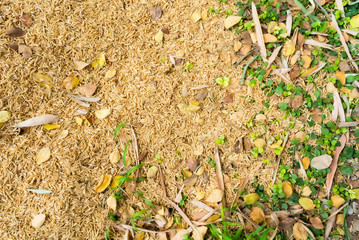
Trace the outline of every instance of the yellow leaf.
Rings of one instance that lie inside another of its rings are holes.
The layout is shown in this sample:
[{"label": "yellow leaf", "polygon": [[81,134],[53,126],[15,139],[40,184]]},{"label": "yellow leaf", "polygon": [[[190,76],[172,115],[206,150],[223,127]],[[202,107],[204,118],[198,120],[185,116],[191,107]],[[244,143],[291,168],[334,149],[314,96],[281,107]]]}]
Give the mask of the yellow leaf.
[{"label": "yellow leaf", "polygon": [[313,202],[310,198],[300,198],[299,200],[299,204],[306,210],[312,210],[316,207],[315,206]]},{"label": "yellow leaf", "polygon": [[162,31],[160,29],[154,37],[155,41],[159,43],[162,43],[163,39],[163,35],[164,36]]},{"label": "yellow leaf", "polygon": [[108,208],[114,210],[112,211],[116,211],[117,206],[117,202],[116,198],[114,198],[111,194],[110,196],[107,200],[106,203],[107,201]]},{"label": "yellow leaf", "polygon": [[104,54],[102,53],[101,53],[98,58],[98,59],[93,62],[91,63],[93,64],[91,64],[94,69],[101,69],[106,63],[106,59]]},{"label": "yellow leaf", "polygon": [[48,160],[49,160],[51,153],[49,148],[47,147],[43,148],[38,152],[38,153],[36,157],[36,160],[38,164],[40,164],[47,161]]},{"label": "yellow leaf", "polygon": [[57,129],[61,127],[61,125],[55,124],[46,124],[42,126],[47,130]]},{"label": "yellow leaf", "polygon": [[302,55],[304,56],[301,56],[301,58],[303,61],[304,62],[303,65],[304,68],[309,68],[311,64],[312,60],[310,56],[306,55]]},{"label": "yellow leaf", "polygon": [[286,181],[284,183],[283,181],[282,188],[284,195],[285,193],[285,198],[287,199],[291,196],[293,192],[293,188],[290,182]]},{"label": "yellow leaf", "polygon": [[324,227],[320,218],[318,217],[312,217],[309,219],[314,228],[319,229],[323,229]]},{"label": "yellow leaf", "polygon": [[301,77],[306,77],[310,75],[310,74],[316,70],[317,70],[318,66],[313,66],[315,67],[310,68],[301,74]]},{"label": "yellow leaf", "polygon": [[80,127],[82,125],[83,121],[83,119],[79,117],[75,117],[75,121]]},{"label": "yellow leaf", "polygon": [[345,72],[343,71],[336,71],[335,75],[337,79],[341,82],[342,85],[345,85],[346,81]]},{"label": "yellow leaf", "polygon": [[333,195],[331,198],[331,200],[333,204],[333,206],[337,207],[338,208],[345,203],[345,199],[343,198],[339,195]]},{"label": "yellow leaf", "polygon": [[83,119],[83,122],[86,127],[87,126],[91,126],[91,124],[85,116]]},{"label": "yellow leaf", "polygon": [[102,119],[103,119],[110,115],[112,111],[111,109],[101,109],[103,110],[99,110],[95,111],[95,114],[97,118]]},{"label": "yellow leaf", "polygon": [[48,76],[44,74],[40,73],[35,73],[32,75],[32,79],[38,83],[39,85],[44,86],[48,91],[52,91],[51,90],[53,86],[52,83],[52,79]]},{"label": "yellow leaf", "polygon": [[216,221],[218,218],[219,220],[220,215],[214,214],[216,215],[213,215],[205,221],[208,222],[208,223]]},{"label": "yellow leaf", "polygon": [[81,70],[85,68],[85,67],[89,65],[90,64],[80,61],[74,60],[74,69],[77,70]]},{"label": "yellow leaf", "polygon": [[111,188],[116,188],[119,184],[119,182],[122,177],[122,175],[116,175],[113,179],[110,185]]},{"label": "yellow leaf", "polygon": [[198,193],[197,191],[196,198],[198,200],[202,200],[205,196],[205,192],[203,191],[199,191]]},{"label": "yellow leaf", "polygon": [[293,234],[296,240],[307,240],[308,235],[307,232],[303,226],[300,222],[298,222],[294,224],[293,229]]},{"label": "yellow leaf", "polygon": [[3,123],[8,121],[11,117],[11,113],[8,111],[0,111],[0,123]]},{"label": "yellow leaf", "polygon": [[197,11],[195,12],[191,15],[191,19],[193,23],[195,23],[201,19],[202,17],[202,16],[201,12]]},{"label": "yellow leaf", "polygon": [[302,159],[302,163],[305,170],[307,170],[308,169],[310,164],[310,160],[309,157],[305,157]]},{"label": "yellow leaf", "polygon": [[116,74],[116,70],[115,69],[111,69],[107,71],[105,75],[105,78],[108,79],[109,79],[115,76]]},{"label": "yellow leaf", "polygon": [[295,51],[295,44],[291,41],[293,40],[287,40],[289,41],[285,42],[284,46],[283,44],[282,52],[284,56],[291,56]]},{"label": "yellow leaf", "polygon": [[254,142],[253,142],[256,147],[259,148],[264,148],[266,144],[265,140],[261,138],[256,139]]},{"label": "yellow leaf", "polygon": [[271,34],[263,34],[263,38],[265,43],[277,42],[278,39],[273,35]]},{"label": "yellow leaf", "polygon": [[240,22],[241,18],[240,16],[232,16],[234,15],[227,17],[224,22],[224,25],[226,29],[228,29],[232,27],[238,23]]},{"label": "yellow leaf", "polygon": [[196,102],[192,102],[188,105],[182,103],[178,104],[178,107],[180,111],[184,114],[189,115],[193,112],[198,111],[200,108],[201,107],[195,104],[197,104]]},{"label": "yellow leaf", "polygon": [[248,195],[244,196],[244,201],[248,204],[253,204],[259,200],[260,196],[256,193],[249,193],[251,194],[246,194]]},{"label": "yellow leaf", "polygon": [[66,89],[71,90],[75,88],[79,83],[79,80],[76,76],[72,75],[68,75],[70,76],[66,77],[63,83],[63,85]]},{"label": "yellow leaf", "polygon": [[191,172],[187,170],[183,170],[183,174],[185,178],[188,178],[192,176],[193,175],[192,172]]},{"label": "yellow leaf", "polygon": [[343,214],[338,214],[336,218],[336,224],[339,225],[343,225],[344,221]]},{"label": "yellow leaf", "polygon": [[350,23],[352,28],[358,28],[359,26],[359,14],[351,18]]},{"label": "yellow leaf", "polygon": [[341,87],[340,91],[341,90],[344,94],[345,93],[349,94],[353,91],[351,90],[346,87]]},{"label": "yellow leaf", "polygon": [[276,27],[278,26],[277,22],[273,21],[272,21],[268,23],[268,25],[267,29],[268,33],[273,33],[274,32]]},{"label": "yellow leaf", "polygon": [[355,199],[359,199],[359,188],[351,190],[354,191],[355,195]]},{"label": "yellow leaf", "polygon": [[269,147],[274,149],[280,146],[282,146],[280,145],[284,142],[282,140],[278,140],[277,142],[271,145],[269,145],[271,146]]},{"label": "yellow leaf", "polygon": [[262,209],[258,207],[254,206],[255,207],[252,207],[250,214],[251,219],[255,222],[258,223],[262,223],[265,219],[265,215]]},{"label": "yellow leaf", "polygon": [[110,162],[114,164],[115,163],[119,162],[120,158],[120,153],[118,149],[115,149],[110,155]]},{"label": "yellow leaf", "polygon": [[103,192],[110,184],[112,179],[112,176],[110,175],[103,175],[102,178],[99,183],[97,187],[96,188],[96,192],[101,193],[99,192]]}]

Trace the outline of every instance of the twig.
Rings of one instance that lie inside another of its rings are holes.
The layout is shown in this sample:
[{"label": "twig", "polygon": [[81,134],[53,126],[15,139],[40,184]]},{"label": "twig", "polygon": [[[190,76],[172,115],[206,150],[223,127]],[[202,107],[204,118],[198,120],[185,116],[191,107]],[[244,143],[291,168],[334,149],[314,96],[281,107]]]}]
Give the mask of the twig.
[{"label": "twig", "polygon": [[235,64],[234,62],[234,66],[236,67],[246,58],[253,53],[258,51],[259,49],[258,45],[257,47],[251,50],[240,58],[239,59]]},{"label": "twig", "polygon": [[256,34],[257,38],[257,42],[260,49],[260,53],[264,61],[265,60],[266,62],[266,50],[263,35],[260,22],[258,15],[258,13],[255,5],[252,1],[252,15],[255,26]]},{"label": "twig", "polygon": [[[329,21],[330,19],[330,17],[327,11],[321,6],[317,0],[314,0],[314,1],[317,5],[323,12],[328,18]],[[343,10],[342,12],[344,12]]]},{"label": "twig", "polygon": [[277,163],[273,178],[272,183],[273,184],[274,184],[276,179],[276,175],[277,175],[280,163],[280,156],[281,154],[284,150],[286,144],[288,140],[289,135],[289,131],[286,135],[282,145],[283,150],[282,151],[278,156],[277,154]]},{"label": "twig", "polygon": [[259,54],[257,55],[246,64],[243,70],[241,81],[241,85],[245,84],[244,83],[244,81],[247,69],[251,63],[255,60],[256,60],[256,59],[259,55]]},{"label": "twig", "polygon": [[164,180],[161,168],[159,165],[159,172],[160,180],[163,192],[163,198],[167,198],[166,193],[166,189]]},{"label": "twig", "polygon": [[323,221],[328,221],[330,218],[335,217],[344,207],[345,209],[346,204],[347,205],[349,204],[347,203],[345,204],[334,212],[332,212],[332,214],[326,219]]},{"label": "twig", "polygon": [[[295,4],[301,9],[304,14],[307,14],[308,12],[308,10],[301,4],[302,3],[298,1],[300,0],[294,0]],[[307,15],[315,21],[315,22],[320,20],[312,14]]]},{"label": "twig", "polygon": [[[219,154],[217,146],[215,149],[215,155],[216,169],[216,173],[218,180],[220,189],[223,191],[223,194],[222,203],[224,209],[226,205],[225,189],[223,175],[221,168],[221,164]],[[230,211],[225,211],[225,214],[228,218],[230,215]]]}]

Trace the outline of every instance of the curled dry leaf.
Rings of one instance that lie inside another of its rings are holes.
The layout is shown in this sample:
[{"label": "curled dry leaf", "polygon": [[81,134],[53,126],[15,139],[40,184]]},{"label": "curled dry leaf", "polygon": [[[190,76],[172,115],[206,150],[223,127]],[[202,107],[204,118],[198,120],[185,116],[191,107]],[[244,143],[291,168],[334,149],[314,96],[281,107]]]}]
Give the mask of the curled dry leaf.
[{"label": "curled dry leaf", "polygon": [[282,187],[284,195],[285,193],[285,198],[288,199],[293,193],[293,188],[290,182],[286,181],[284,183],[283,181]]},{"label": "curled dry leaf", "polygon": [[26,59],[31,57],[32,56],[32,52],[31,48],[25,45],[20,44],[18,47],[18,52],[23,55],[24,58]]},{"label": "curled dry leaf", "polygon": [[198,177],[197,175],[193,175],[190,177],[185,179],[183,183],[186,187],[190,187],[194,186],[194,185],[197,181]]},{"label": "curled dry leaf", "polygon": [[290,55],[294,54],[295,50],[295,45],[292,40],[288,40],[283,46],[282,50],[282,54],[287,57],[288,56],[292,56]]},{"label": "curled dry leaf", "polygon": [[147,174],[147,178],[152,178],[156,176],[159,170],[157,166],[153,166],[149,168]]},{"label": "curled dry leaf", "polygon": [[295,63],[292,69],[289,74],[291,80],[293,80],[297,78],[300,74],[300,69],[298,63]]},{"label": "curled dry leaf", "polygon": [[62,130],[59,134],[57,138],[59,139],[63,139],[68,135],[69,131],[67,130]]},{"label": "curled dry leaf", "polygon": [[302,190],[301,195],[305,197],[309,197],[312,193],[312,191],[309,186],[305,186]]},{"label": "curled dry leaf", "polygon": [[224,24],[225,28],[228,29],[232,27],[238,23],[240,22],[241,18],[240,16],[236,16],[230,15],[232,16],[229,16],[225,19]]},{"label": "curled dry leaf", "polygon": [[153,6],[151,7],[150,7],[149,11],[151,16],[154,21],[156,21],[161,17],[162,13],[162,11],[160,7],[158,6]]},{"label": "curled dry leaf", "polygon": [[199,21],[202,17],[202,13],[198,11],[194,12],[193,12],[191,16],[191,19],[193,23],[195,23]]},{"label": "curled dry leaf", "polygon": [[16,37],[20,37],[24,35],[25,35],[25,31],[24,31],[20,28],[13,26],[12,28],[6,31],[6,34],[11,37],[18,38]]},{"label": "curled dry leaf", "polygon": [[42,226],[45,221],[46,215],[44,214],[39,214],[35,216],[33,217],[35,218],[33,218],[31,223],[34,228],[38,228]]},{"label": "curled dry leaf", "polygon": [[47,147],[43,148],[38,152],[38,153],[36,157],[36,161],[39,165],[40,164],[47,161],[47,159],[48,161],[51,155],[50,149]]},{"label": "curled dry leaf", "polygon": [[309,220],[313,226],[314,228],[319,229],[323,229],[324,227],[320,218],[318,217],[311,217]]},{"label": "curled dry leaf", "polygon": [[265,140],[261,138],[256,139],[254,142],[253,142],[256,147],[259,148],[264,148],[266,144]]},{"label": "curled dry leaf", "polygon": [[309,157],[305,157],[301,160],[304,168],[306,171],[308,169],[310,164],[310,160]]},{"label": "curled dry leaf", "polygon": [[234,99],[234,95],[235,94],[231,93],[229,94],[223,99],[223,103],[226,104],[233,103]]},{"label": "curled dry leaf", "polygon": [[243,141],[244,150],[246,151],[250,151],[252,147],[251,141],[247,138],[244,138]]},{"label": "curled dry leaf", "polygon": [[87,84],[78,88],[77,89],[77,93],[81,95],[83,95],[87,97],[88,97],[92,96],[95,92],[97,88],[98,87],[94,84]]},{"label": "curled dry leaf", "polygon": [[75,88],[79,83],[79,79],[75,76],[74,75],[70,75],[64,79],[63,84],[63,85],[66,89],[71,90]]},{"label": "curled dry leaf", "polygon": [[242,152],[243,152],[243,147],[244,149],[243,142],[243,137],[238,140],[236,142],[233,147],[234,152],[238,154]]},{"label": "curled dry leaf", "polygon": [[303,61],[304,62],[303,65],[304,68],[309,68],[311,64],[312,60],[310,56],[306,55],[302,55],[304,56],[301,56],[301,58]]},{"label": "curled dry leaf", "polygon": [[342,85],[345,85],[346,81],[345,72],[343,71],[336,71],[335,75],[337,79],[341,82]]},{"label": "curled dry leaf", "polygon": [[98,192],[98,193],[102,192],[110,185],[112,178],[112,176],[110,175],[103,175],[97,187],[96,188],[96,192]]},{"label": "curled dry leaf", "polygon": [[265,215],[262,209],[258,207],[254,206],[255,207],[252,207],[250,214],[251,219],[255,222],[258,223],[262,223],[265,219]]},{"label": "curled dry leaf", "polygon": [[299,200],[299,204],[306,210],[313,210],[315,208],[315,204],[313,202],[310,198],[300,198]]},{"label": "curled dry leaf", "polygon": [[298,222],[294,224],[293,229],[293,234],[296,240],[307,240],[308,235],[307,232],[302,224],[303,223]]},{"label": "curled dry leaf", "polygon": [[120,153],[118,149],[115,149],[110,155],[110,162],[114,164],[115,163],[119,162],[120,158]]},{"label": "curled dry leaf", "polygon": [[85,62],[81,61],[74,60],[74,69],[77,70],[81,70],[88,66],[89,64]]},{"label": "curled dry leaf", "polygon": [[11,113],[8,111],[0,111],[0,124],[3,123],[8,122],[6,121],[10,120],[11,116]]},{"label": "curled dry leaf", "polygon": [[112,195],[107,199],[106,203],[107,201],[108,208],[114,210],[112,211],[116,211],[117,206],[117,202],[116,197],[115,199]]},{"label": "curled dry leaf", "polygon": [[105,77],[107,79],[109,79],[115,76],[116,74],[116,70],[114,69],[110,69],[106,72]]},{"label": "curled dry leaf", "polygon": [[328,168],[331,164],[333,159],[330,155],[326,154],[319,156],[313,158],[311,162],[311,167],[316,168],[314,169],[320,170]]},{"label": "curled dry leaf", "polygon": [[345,199],[343,198],[339,195],[333,195],[331,198],[331,200],[333,204],[333,206],[337,207],[338,208],[345,203]]},{"label": "curled dry leaf", "polygon": [[244,201],[248,204],[253,204],[258,201],[260,197],[258,193],[251,193],[244,196]]},{"label": "curled dry leaf", "polygon": [[224,193],[222,190],[218,189],[213,189],[215,190],[212,190],[208,197],[206,199],[207,202],[214,203],[220,202],[222,200]]},{"label": "curled dry leaf", "polygon": [[201,166],[201,168],[200,166],[196,172],[196,174],[197,176],[201,176],[203,174],[205,169],[204,166]]},{"label": "curled dry leaf", "polygon": [[23,13],[22,17],[21,18],[22,21],[26,27],[31,27],[32,23],[32,20],[30,14],[26,13]]},{"label": "curled dry leaf", "polygon": [[103,110],[99,110],[95,111],[95,116],[99,119],[103,119],[110,115],[112,111],[112,109],[101,109]]},{"label": "curled dry leaf", "polygon": [[199,164],[197,160],[198,159],[196,159],[192,157],[188,157],[187,159],[186,157],[186,164],[188,168],[192,171],[195,171]]}]

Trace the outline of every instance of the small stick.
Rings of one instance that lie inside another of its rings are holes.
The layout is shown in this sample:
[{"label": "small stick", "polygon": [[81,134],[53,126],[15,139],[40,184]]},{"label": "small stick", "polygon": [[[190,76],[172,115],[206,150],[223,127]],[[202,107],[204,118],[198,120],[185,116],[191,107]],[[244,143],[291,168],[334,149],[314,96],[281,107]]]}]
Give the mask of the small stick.
[{"label": "small stick", "polygon": [[[225,190],[223,175],[221,168],[221,164],[219,156],[218,148],[216,146],[215,153],[216,171],[217,176],[219,184],[220,189],[223,191],[223,194],[222,203],[224,209],[226,205]],[[225,211],[225,214],[228,218],[230,215],[230,211]]]},{"label": "small stick", "polygon": [[259,58],[259,54],[257,55],[248,62],[245,66],[243,70],[241,82],[241,85],[245,84],[244,83],[244,81],[247,69],[252,62],[257,59],[258,56]]},{"label": "small stick", "polygon": [[246,58],[253,53],[258,51],[259,49],[259,47],[257,47],[251,50],[243,56],[235,63],[234,64],[235,68],[236,67]]}]

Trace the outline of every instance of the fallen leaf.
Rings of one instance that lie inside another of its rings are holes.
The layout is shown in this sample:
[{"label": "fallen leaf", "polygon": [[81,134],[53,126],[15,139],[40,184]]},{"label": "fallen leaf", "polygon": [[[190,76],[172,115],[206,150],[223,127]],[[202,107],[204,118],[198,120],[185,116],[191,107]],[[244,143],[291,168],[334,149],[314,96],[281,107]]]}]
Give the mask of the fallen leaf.
[{"label": "fallen leaf", "polygon": [[101,69],[106,63],[106,59],[104,54],[102,52],[100,55],[99,53],[98,59],[92,62],[91,64],[94,69]]},{"label": "fallen leaf", "polygon": [[284,195],[285,193],[285,198],[288,199],[293,193],[293,188],[290,182],[286,181],[282,183],[282,188]]},{"label": "fallen leaf", "polygon": [[318,124],[321,124],[322,122],[322,118],[321,117],[317,112],[313,111],[312,115],[312,119]]},{"label": "fallen leaf", "polygon": [[335,75],[337,79],[341,82],[342,85],[345,85],[346,81],[345,72],[343,71],[336,71]]},{"label": "fallen leaf", "polygon": [[244,150],[248,152],[249,151],[251,150],[252,146],[251,142],[248,138],[244,138],[243,141]]},{"label": "fallen leaf", "polygon": [[197,11],[193,13],[192,12],[191,19],[193,23],[195,23],[199,21],[202,17],[202,16],[201,12]]},{"label": "fallen leaf", "polygon": [[44,214],[39,214],[35,216],[33,217],[35,218],[33,218],[31,223],[34,228],[40,228],[43,224],[45,221],[46,215]]},{"label": "fallen leaf", "polygon": [[0,124],[3,123],[8,122],[6,121],[10,120],[11,116],[11,113],[8,111],[0,111]]},{"label": "fallen leaf", "polygon": [[187,178],[183,181],[183,183],[186,187],[190,187],[195,186],[193,185],[197,182],[198,176],[196,175],[192,175],[191,177]]},{"label": "fallen leaf", "polygon": [[243,152],[244,149],[242,148],[244,148],[243,143],[243,137],[241,138],[235,142],[234,146],[233,147],[233,151],[238,154],[242,152]]},{"label": "fallen leaf", "polygon": [[49,114],[45,114],[37,117],[32,118],[14,125],[11,127],[15,127],[19,128],[36,126],[40,125],[49,124],[58,121],[59,117],[54,115]]},{"label": "fallen leaf", "polygon": [[192,236],[193,240],[203,240],[207,232],[208,228],[205,226],[199,226],[201,227],[196,227],[195,232],[194,230]]},{"label": "fallen leaf", "polygon": [[36,161],[39,165],[40,164],[47,161],[47,159],[48,161],[51,155],[50,149],[47,147],[44,148],[40,149],[40,150],[37,155],[36,157]]},{"label": "fallen leaf", "polygon": [[170,240],[181,240],[186,239],[183,237],[186,237],[184,236],[189,234],[189,232],[185,229],[178,229],[176,234],[170,238],[172,239]]},{"label": "fallen leaf", "polygon": [[237,40],[234,44],[234,51],[236,52],[240,50],[242,46],[242,43],[238,41]]},{"label": "fallen leaf", "polygon": [[282,54],[285,56],[292,56],[290,55],[294,54],[295,50],[295,44],[291,41],[293,40],[288,40],[283,46],[282,50]]},{"label": "fallen leaf", "polygon": [[350,24],[352,28],[358,28],[359,26],[359,14],[354,16],[353,16],[350,21]]},{"label": "fallen leaf", "polygon": [[114,69],[110,69],[106,72],[105,77],[107,79],[109,79],[115,76],[116,74],[116,70]]},{"label": "fallen leaf", "polygon": [[62,130],[57,137],[58,139],[62,139],[66,137],[68,135],[69,131],[67,130]]},{"label": "fallen leaf", "polygon": [[242,48],[240,50],[240,55],[244,56],[249,52],[251,51],[252,46],[248,44],[243,44]]},{"label": "fallen leaf", "polygon": [[162,31],[160,30],[159,30],[154,37],[154,40],[159,43],[162,43],[163,41],[163,36],[164,36]]},{"label": "fallen leaf", "polygon": [[336,224],[339,225],[343,225],[344,223],[344,217],[343,216],[345,215],[341,214],[338,214],[336,217]]},{"label": "fallen leaf", "polygon": [[203,174],[205,169],[204,166],[200,166],[202,167],[199,167],[195,174],[199,176],[201,176]]},{"label": "fallen leaf", "polygon": [[192,101],[189,105],[187,105],[182,103],[178,104],[178,107],[180,111],[184,114],[189,115],[193,112],[198,111],[200,108],[197,103]]},{"label": "fallen leaf", "polygon": [[196,199],[198,200],[202,200],[205,196],[205,192],[204,191],[200,191],[196,193]]},{"label": "fallen leaf", "polygon": [[296,132],[295,139],[298,138],[302,143],[304,141],[306,136],[307,136],[307,133],[305,131],[301,131],[297,133]]},{"label": "fallen leaf", "polygon": [[183,174],[185,178],[188,178],[192,176],[193,175],[192,172],[189,171],[185,169],[184,171],[183,169]]},{"label": "fallen leaf", "polygon": [[271,145],[270,144],[270,148],[275,149],[281,146],[283,142],[280,138],[277,142]]},{"label": "fallen leaf", "polygon": [[280,228],[278,229],[285,230],[289,230],[293,225],[296,221],[292,218],[288,217],[283,217],[285,218],[281,218],[278,226]]},{"label": "fallen leaf", "polygon": [[290,79],[293,80],[297,78],[300,74],[300,68],[298,64],[299,63],[295,63],[292,69],[289,73]]},{"label": "fallen leaf", "polygon": [[305,157],[301,160],[304,168],[306,171],[308,169],[310,164],[310,160],[309,157]]},{"label": "fallen leaf", "polygon": [[339,195],[333,195],[331,198],[331,200],[333,204],[333,206],[337,207],[338,208],[345,203],[345,199],[343,198]]},{"label": "fallen leaf", "polygon": [[162,13],[162,11],[160,7],[158,6],[153,6],[151,7],[150,7],[149,11],[151,16],[154,21],[156,21],[161,17]]},{"label": "fallen leaf", "polygon": [[252,16],[255,27],[256,35],[261,56],[264,61],[268,61],[266,59],[267,55],[266,54],[266,50],[264,41],[263,36],[261,24],[259,19],[257,9],[253,1],[251,5],[252,12]]},{"label": "fallen leaf", "polygon": [[31,27],[32,23],[32,20],[30,14],[26,13],[23,13],[22,17],[21,18],[22,21],[26,27]]},{"label": "fallen leaf", "polygon": [[359,90],[358,92],[357,88],[355,88],[348,94],[349,98],[359,98]]},{"label": "fallen leaf", "polygon": [[318,217],[311,217],[309,220],[313,226],[314,228],[319,229],[323,229],[324,227],[320,218]]},{"label": "fallen leaf", "polygon": [[234,16],[232,15],[230,16],[229,16],[225,19],[224,24],[225,28],[228,29],[232,27],[238,23],[239,23],[242,18],[243,17],[238,16]]},{"label": "fallen leaf", "polygon": [[112,111],[112,109],[101,109],[103,110],[99,110],[95,111],[95,116],[99,119],[103,119],[110,115]]},{"label": "fallen leaf", "polygon": [[112,196],[108,197],[107,202],[106,200],[109,209],[113,209],[111,210],[116,211],[117,206],[117,202],[116,198],[115,198],[111,195]]},{"label": "fallen leaf", "polygon": [[79,79],[75,76],[74,75],[70,75],[64,79],[63,84],[63,85],[66,89],[71,90],[75,88],[79,83]]},{"label": "fallen leaf", "polygon": [[11,44],[10,42],[8,46],[12,49],[17,52],[18,50],[18,44],[17,43],[11,42]]},{"label": "fallen leaf", "polygon": [[23,55],[24,58],[27,59],[31,57],[32,55],[32,53],[31,48],[25,45],[20,44],[18,47],[18,52]]},{"label": "fallen leaf", "polygon": [[61,127],[61,125],[55,124],[45,124],[44,123],[43,128],[47,130],[57,129]]},{"label": "fallen leaf", "polygon": [[156,176],[159,170],[160,169],[156,166],[153,166],[149,168],[147,174],[147,178],[152,178]]},{"label": "fallen leaf", "polygon": [[353,91],[351,90],[346,87],[342,87],[341,86],[340,91],[344,93],[349,94]]},{"label": "fallen leaf", "polygon": [[299,204],[306,210],[313,210],[315,208],[315,204],[313,202],[310,198],[300,198],[299,200]]},{"label": "fallen leaf", "polygon": [[[162,27],[161,30],[164,34],[169,34],[169,31],[167,27]],[[175,65],[175,64],[174,63],[174,65]]]},{"label": "fallen leaf", "polygon": [[309,197],[312,193],[312,191],[309,186],[305,186],[302,190],[301,195],[305,197]]},{"label": "fallen leaf", "polygon": [[120,153],[118,149],[116,149],[111,153],[109,158],[111,163],[115,164],[115,163],[119,162],[120,158]]},{"label": "fallen leaf", "polygon": [[94,84],[89,84],[82,86],[78,88],[77,89],[77,93],[81,95],[85,95],[84,96],[88,97],[92,96],[95,92],[97,88],[98,87]]},{"label": "fallen leaf", "polygon": [[188,157],[187,159],[186,157],[186,164],[188,168],[192,171],[195,171],[199,164],[197,160],[198,159],[196,159],[192,157]]},{"label": "fallen leaf", "polygon": [[24,31],[20,28],[13,26],[12,28],[6,31],[6,34],[11,37],[18,38],[16,37],[20,37],[24,35],[25,35],[25,31]]},{"label": "fallen leaf", "polygon": [[251,219],[255,222],[258,223],[262,223],[265,219],[265,215],[262,209],[258,207],[254,206],[255,207],[252,207],[250,214]]},{"label": "fallen leaf", "polygon": [[307,240],[308,235],[307,232],[303,226],[302,223],[298,222],[294,224],[293,229],[293,234],[296,240]]},{"label": "fallen leaf", "polygon": [[318,156],[313,158],[311,162],[311,167],[316,168],[314,169],[320,170],[328,168],[331,164],[333,159],[332,156],[331,156],[327,154],[323,154],[325,155]]},{"label": "fallen leaf", "polygon": [[112,176],[110,175],[103,175],[97,187],[96,188],[96,192],[98,192],[98,193],[102,192],[110,185],[112,178]]},{"label": "fallen leaf", "polygon": [[348,62],[344,61],[342,61],[339,63],[339,67],[340,71],[348,72],[351,71],[351,68]]},{"label": "fallen leaf", "polygon": [[311,64],[312,60],[310,56],[306,55],[302,55],[304,56],[301,56],[301,58],[303,61],[304,62],[303,65],[304,68],[309,68]]},{"label": "fallen leaf", "polygon": [[248,204],[253,204],[258,201],[260,197],[259,194],[255,193],[251,193],[246,195],[245,195],[243,199],[244,199],[244,201]]},{"label": "fallen leaf", "polygon": [[278,40],[274,35],[270,34],[263,34],[263,38],[265,43],[268,43],[277,42]]},{"label": "fallen leaf", "polygon": [[110,187],[115,188],[117,188],[118,184],[119,186],[120,180],[123,176],[121,175],[116,175],[112,180],[110,186]]},{"label": "fallen leaf", "polygon": [[219,219],[220,217],[220,215],[215,214],[213,215],[206,220],[207,223],[210,223],[215,221]]},{"label": "fallen leaf", "polygon": [[201,101],[205,99],[208,95],[208,91],[207,89],[203,89],[205,90],[201,90],[197,95],[196,93],[195,99],[199,101]]},{"label": "fallen leaf", "polygon": [[74,69],[77,70],[81,70],[88,66],[89,64],[85,62],[74,60]]},{"label": "fallen leaf", "polygon": [[253,143],[257,148],[264,148],[266,144],[265,140],[261,138],[257,138]]},{"label": "fallen leaf", "polygon": [[299,109],[302,106],[303,102],[303,95],[297,95],[292,99],[291,103],[291,107],[295,109]]},{"label": "fallen leaf", "polygon": [[235,94],[231,93],[229,94],[223,99],[223,103],[226,104],[233,103],[234,99],[234,95]]},{"label": "fallen leaf", "polygon": [[218,189],[213,189],[215,190],[212,190],[208,197],[206,199],[207,202],[214,203],[220,202],[222,200],[224,193],[222,190]]},{"label": "fallen leaf", "polygon": [[75,119],[75,121],[80,127],[83,123],[83,119],[81,118],[76,116]]}]

